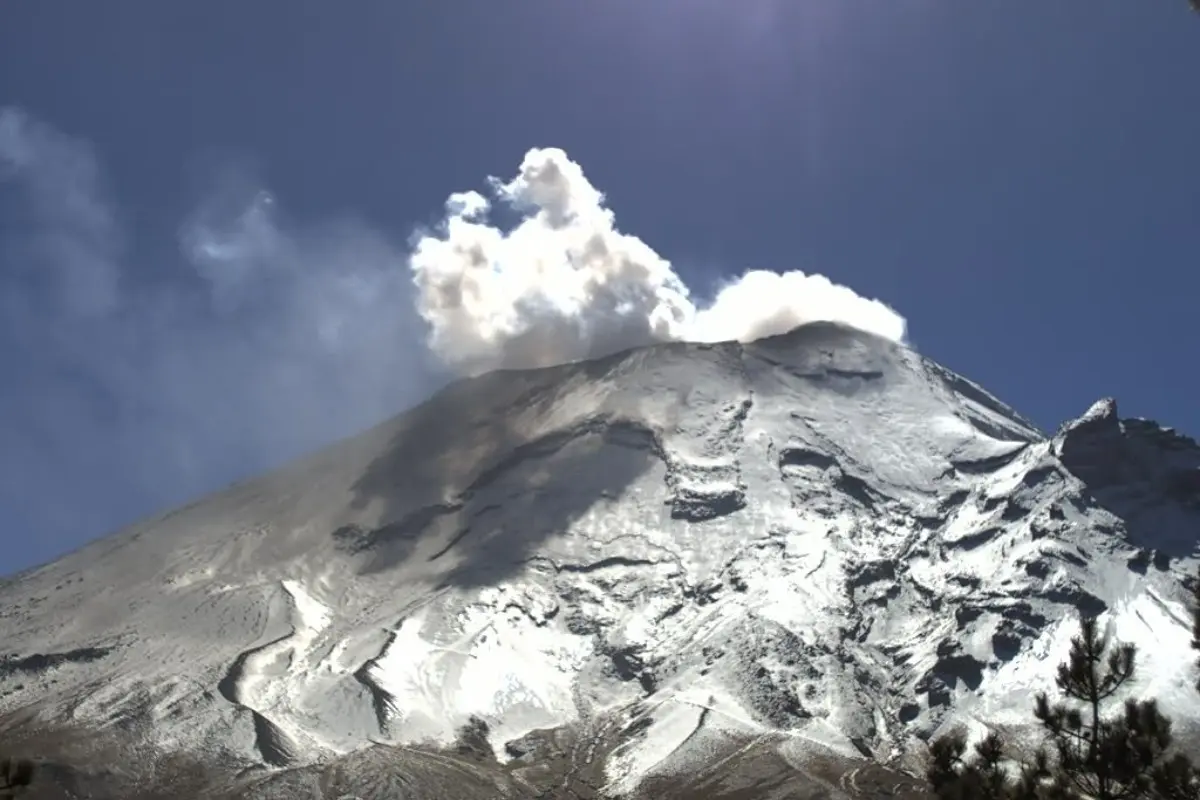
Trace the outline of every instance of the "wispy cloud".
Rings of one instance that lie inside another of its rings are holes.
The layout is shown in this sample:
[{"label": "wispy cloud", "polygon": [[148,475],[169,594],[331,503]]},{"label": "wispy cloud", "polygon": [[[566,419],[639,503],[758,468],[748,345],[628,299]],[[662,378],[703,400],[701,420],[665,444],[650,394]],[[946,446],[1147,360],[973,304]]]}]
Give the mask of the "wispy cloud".
[{"label": "wispy cloud", "polygon": [[117,205],[105,194],[100,167],[89,147],[14,108],[0,110],[0,202],[13,209],[0,227],[0,352],[5,353],[0,405],[0,510],[11,527],[45,542],[32,548],[53,552],[109,527],[355,431],[422,397],[439,378],[423,351],[404,249],[352,218],[303,227],[288,224],[269,191],[237,173],[222,179],[181,226],[177,258],[154,266],[155,281],[138,280],[147,266],[130,264],[129,231],[119,224]]}]

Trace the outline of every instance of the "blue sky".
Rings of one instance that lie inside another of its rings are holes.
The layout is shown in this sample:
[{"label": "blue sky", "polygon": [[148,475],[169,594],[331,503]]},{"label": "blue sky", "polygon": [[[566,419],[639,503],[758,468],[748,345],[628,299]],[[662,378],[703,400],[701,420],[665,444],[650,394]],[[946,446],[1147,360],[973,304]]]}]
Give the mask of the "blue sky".
[{"label": "blue sky", "polygon": [[40,0],[7,6],[0,32],[0,525],[7,546],[1,573],[44,560],[96,536],[361,429],[428,394],[447,374],[426,349],[405,261],[415,229],[438,225],[450,193],[484,189],[487,176],[512,179],[530,148],[561,147],[605,196],[619,228],[650,245],[700,297],[749,269],[817,271],[899,311],[918,350],[981,383],[1049,430],[1105,394],[1118,397],[1124,415],[1148,416],[1200,434],[1196,363],[1200,347],[1200,20],[1183,1],[1073,0],[1055,3],[939,2],[932,0],[539,0],[425,3],[294,0],[87,3]]}]

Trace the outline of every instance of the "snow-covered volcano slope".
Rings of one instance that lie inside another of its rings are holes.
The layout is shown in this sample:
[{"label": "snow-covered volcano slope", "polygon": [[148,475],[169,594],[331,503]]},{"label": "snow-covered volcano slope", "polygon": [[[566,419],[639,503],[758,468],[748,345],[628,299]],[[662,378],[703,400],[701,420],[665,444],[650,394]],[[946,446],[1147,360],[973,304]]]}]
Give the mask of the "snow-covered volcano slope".
[{"label": "snow-covered volcano slope", "polygon": [[753,344],[661,345],[590,362],[528,372],[501,372],[454,384],[419,408],[294,465],[114,535],[0,586],[0,633],[9,656],[0,664],[0,710],[39,704],[43,719],[140,727],[163,746],[221,754],[240,763],[297,764],[381,742],[448,742],[472,716],[483,719],[498,758],[530,758],[527,733],[539,729],[606,725],[619,733],[593,754],[614,791],[630,789],[644,776],[685,766],[729,733],[766,738],[786,753],[816,745],[887,761],[950,721],[1025,721],[1032,692],[1048,685],[1079,608],[1109,611],[1121,635],[1143,644],[1143,688],[1167,699],[1177,717],[1194,701],[1181,577],[1190,566],[1200,528],[1200,448],[1149,421],[1121,420],[1106,400],[1050,440],[981,388],[904,348],[852,329],[821,323]]}]

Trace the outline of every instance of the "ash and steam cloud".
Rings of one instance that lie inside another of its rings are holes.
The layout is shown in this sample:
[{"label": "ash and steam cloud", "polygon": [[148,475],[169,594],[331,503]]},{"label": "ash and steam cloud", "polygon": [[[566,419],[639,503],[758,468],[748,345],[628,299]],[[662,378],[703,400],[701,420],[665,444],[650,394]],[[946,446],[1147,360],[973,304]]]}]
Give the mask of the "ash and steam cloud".
[{"label": "ash and steam cloud", "polygon": [[[748,341],[787,331],[808,321],[838,321],[897,341],[905,339],[905,319],[879,300],[867,299],[821,275],[791,272],[750,271],[723,286],[710,305],[698,306],[673,266],[642,240],[617,229],[614,214],[577,164],[558,148],[530,149],[512,181],[489,180],[491,199],[474,190],[450,195],[440,229],[417,238],[410,261],[418,291],[418,312],[430,327],[429,346],[448,366],[469,373],[500,367],[532,367],[583,359],[642,344],[666,341]],[[506,232],[488,222],[495,201],[520,214],[520,222]]]},{"label": "ash and steam cloud", "polygon": [[[784,331],[808,320],[840,320],[897,340],[904,336],[904,320],[888,308],[814,274],[751,272],[725,286],[711,304],[699,307],[669,263],[640,239],[619,231],[602,195],[562,150],[531,150],[512,181],[490,180],[487,195],[471,191],[450,196],[442,224],[404,245],[352,218],[300,225],[288,219],[280,203],[244,169],[219,170],[195,209],[167,231],[134,229],[122,207],[107,194],[102,166],[91,146],[15,108],[0,108],[0,353],[4,354],[0,404],[0,527],[28,543],[16,562],[33,563],[103,532],[357,432],[424,398],[455,374],[566,362],[654,341],[749,339]],[[519,221],[506,230],[490,223],[495,203]]]}]

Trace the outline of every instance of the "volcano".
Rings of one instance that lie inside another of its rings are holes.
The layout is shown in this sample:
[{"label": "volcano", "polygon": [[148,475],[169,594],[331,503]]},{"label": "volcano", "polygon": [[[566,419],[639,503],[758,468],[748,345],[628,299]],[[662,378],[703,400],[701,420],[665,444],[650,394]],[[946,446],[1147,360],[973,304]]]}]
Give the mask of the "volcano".
[{"label": "volcano", "polygon": [[286,467],[104,538],[51,563],[9,578],[0,589],[0,704],[8,734],[46,759],[51,791],[125,786],[181,770],[205,790],[250,798],[650,797],[767,798],[921,796],[916,767],[928,741],[955,726],[1017,730],[1031,722],[1031,697],[1052,684],[1080,612],[1100,614],[1120,639],[1141,646],[1136,693],[1157,697],[1181,725],[1199,719],[1184,576],[1193,572],[1200,521],[1200,446],[1151,420],[1120,418],[1114,401],[1103,400],[1050,437],[980,387],[899,344],[837,324],[815,323],[755,343],[663,344],[545,369],[495,372],[458,382],[392,420]]}]

